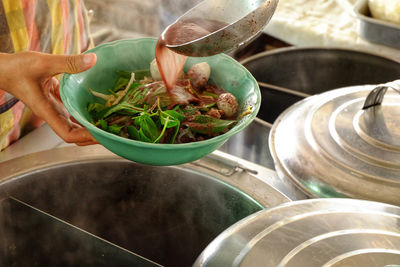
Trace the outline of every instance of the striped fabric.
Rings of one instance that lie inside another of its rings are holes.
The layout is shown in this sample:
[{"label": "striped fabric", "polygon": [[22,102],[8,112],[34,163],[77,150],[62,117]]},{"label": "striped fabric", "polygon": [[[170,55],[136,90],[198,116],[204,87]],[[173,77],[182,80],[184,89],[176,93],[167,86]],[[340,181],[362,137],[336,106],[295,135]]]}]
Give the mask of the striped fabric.
[{"label": "striped fabric", "polygon": [[[57,54],[78,54],[88,49],[91,44],[89,36],[89,28],[88,15],[84,5],[83,0],[0,0],[0,52],[7,53],[15,53],[28,50]],[[29,110],[22,103],[0,89],[0,151],[16,140],[24,133],[36,127],[40,126],[42,122],[39,118],[35,118]]]}]

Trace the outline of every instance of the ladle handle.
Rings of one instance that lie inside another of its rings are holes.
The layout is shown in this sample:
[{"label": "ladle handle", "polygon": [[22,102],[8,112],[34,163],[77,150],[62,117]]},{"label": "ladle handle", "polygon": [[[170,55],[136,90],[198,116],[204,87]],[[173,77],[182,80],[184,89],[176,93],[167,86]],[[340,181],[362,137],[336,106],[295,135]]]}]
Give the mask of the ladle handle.
[{"label": "ladle handle", "polygon": [[384,96],[387,91],[387,89],[391,88],[392,89],[399,93],[400,93],[400,80],[397,80],[383,84],[381,84],[374,88],[368,95],[366,99],[362,108],[364,110],[374,106],[380,105],[382,103]]}]

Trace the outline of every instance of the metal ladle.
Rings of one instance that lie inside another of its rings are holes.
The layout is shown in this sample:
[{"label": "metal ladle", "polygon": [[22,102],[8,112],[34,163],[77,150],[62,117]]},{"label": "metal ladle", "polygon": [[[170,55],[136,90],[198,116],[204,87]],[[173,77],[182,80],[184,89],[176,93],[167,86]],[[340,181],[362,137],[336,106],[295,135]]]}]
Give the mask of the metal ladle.
[{"label": "metal ladle", "polygon": [[[260,33],[264,26],[268,23],[274,12],[278,4],[278,0],[204,0],[177,19],[176,23],[193,19],[203,19],[221,22],[226,24],[226,26],[199,38],[180,44],[166,44],[166,46],[177,53],[189,56],[209,56],[231,50],[238,47],[243,44],[248,42]],[[163,34],[169,29],[167,27]]]}]

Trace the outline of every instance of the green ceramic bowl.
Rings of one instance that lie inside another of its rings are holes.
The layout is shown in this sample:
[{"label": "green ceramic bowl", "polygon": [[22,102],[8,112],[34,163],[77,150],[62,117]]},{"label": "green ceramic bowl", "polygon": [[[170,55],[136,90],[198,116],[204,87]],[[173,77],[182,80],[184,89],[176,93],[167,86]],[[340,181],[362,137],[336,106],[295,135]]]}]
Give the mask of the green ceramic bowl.
[{"label": "green ceramic bowl", "polygon": [[235,95],[239,103],[239,111],[245,111],[250,105],[252,109],[251,114],[245,116],[230,130],[224,134],[204,141],[182,144],[154,144],[137,141],[117,136],[102,130],[90,123],[90,116],[87,110],[88,104],[98,101],[87,89],[90,88],[99,92],[109,94],[107,89],[112,88],[117,79],[116,70],[125,70],[130,71],[148,69],[150,63],[154,58],[156,39],[151,38],[121,40],[97,46],[87,52],[94,52],[97,56],[97,64],[87,71],[77,74],[64,74],[61,80],[60,87],[61,98],[66,108],[74,118],[78,121],[105,147],[116,154],[127,159],[144,164],[157,165],[175,165],[193,161],[202,157],[217,149],[222,145],[232,136],[245,128],[256,117],[261,101],[260,91],[256,81],[248,71],[239,63],[227,55],[221,54],[209,57],[199,58],[188,58],[185,67],[185,71],[193,64],[206,61],[211,66],[211,73],[210,78],[221,87]]}]

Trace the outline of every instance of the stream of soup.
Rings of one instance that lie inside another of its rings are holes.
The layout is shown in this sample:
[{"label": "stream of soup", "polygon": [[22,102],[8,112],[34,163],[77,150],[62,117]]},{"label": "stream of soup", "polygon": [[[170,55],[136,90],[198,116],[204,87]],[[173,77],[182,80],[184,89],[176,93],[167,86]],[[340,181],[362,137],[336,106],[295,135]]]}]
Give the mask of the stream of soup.
[{"label": "stream of soup", "polygon": [[187,56],[176,53],[167,47],[169,45],[179,45],[201,38],[226,26],[226,24],[219,21],[196,18],[181,21],[180,20],[169,26],[159,38],[156,46],[155,55],[159,71],[167,89],[171,90],[174,86],[184,66]]}]

